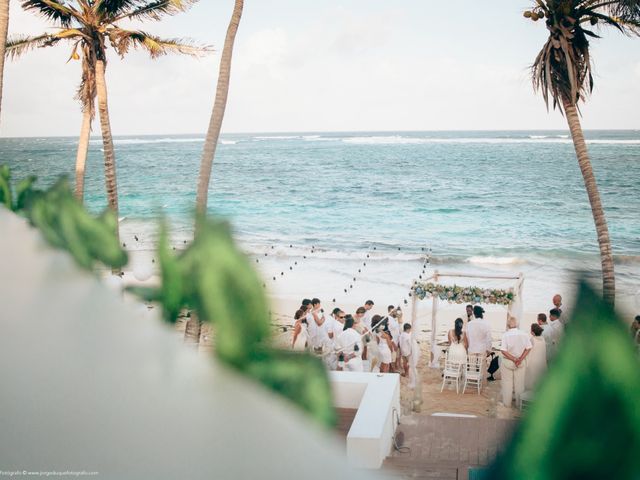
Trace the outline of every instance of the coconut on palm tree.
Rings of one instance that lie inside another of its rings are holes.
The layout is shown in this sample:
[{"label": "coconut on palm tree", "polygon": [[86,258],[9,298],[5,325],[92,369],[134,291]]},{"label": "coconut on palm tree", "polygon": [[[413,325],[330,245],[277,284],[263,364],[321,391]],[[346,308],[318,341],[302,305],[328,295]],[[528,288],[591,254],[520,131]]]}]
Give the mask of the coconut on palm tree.
[{"label": "coconut on palm tree", "polygon": [[525,17],[535,21],[544,19],[549,33],[549,38],[536,58],[532,68],[534,89],[541,91],[548,108],[550,97],[553,102],[553,108],[558,108],[566,117],[590,203],[595,225],[600,252],[603,280],[603,295],[606,302],[612,306],[615,302],[615,286],[614,263],[610,238],[604,210],[591,164],[579,117],[578,103],[591,93],[594,84],[592,73],[589,38],[600,38],[593,28],[600,26],[610,26],[625,34],[638,34],[640,30],[640,0],[536,0],[533,9],[524,12]]},{"label": "coconut on palm tree", "polygon": [[2,94],[3,88],[3,76],[4,70],[5,48],[8,30],[9,16],[9,0],[0,0],[0,117],[1,115]]},{"label": "coconut on palm tree", "polygon": [[175,14],[183,11],[197,0],[76,0],[69,2],[58,0],[22,0],[22,8],[36,13],[50,20],[59,31],[35,36],[23,36],[10,39],[7,43],[7,55],[17,57],[32,48],[53,46],[63,41],[72,47],[70,59],[78,60],[82,56],[82,79],[77,96],[82,106],[83,120],[76,164],[76,196],[82,199],[84,180],[84,168],[96,97],[98,106],[103,143],[106,187],[109,208],[118,214],[118,204],[115,157],[109,115],[105,73],[107,62],[107,50],[109,44],[121,58],[132,49],[140,48],[154,58],[170,53],[178,53],[196,56],[209,50],[208,48],[195,46],[192,41],[180,39],[164,39],[141,31],[122,28],[120,24],[134,20],[160,20],[163,16]]},{"label": "coconut on palm tree", "polygon": [[[206,216],[208,198],[208,193],[212,168],[213,163],[226,107],[228,94],[233,50],[235,38],[242,15],[244,0],[235,0],[234,7],[226,35],[219,68],[219,73],[214,104],[203,148],[197,188],[196,211],[197,215],[195,229],[197,234],[199,221]],[[198,345],[201,329],[200,319],[193,315],[187,322],[185,330],[185,343]]]}]

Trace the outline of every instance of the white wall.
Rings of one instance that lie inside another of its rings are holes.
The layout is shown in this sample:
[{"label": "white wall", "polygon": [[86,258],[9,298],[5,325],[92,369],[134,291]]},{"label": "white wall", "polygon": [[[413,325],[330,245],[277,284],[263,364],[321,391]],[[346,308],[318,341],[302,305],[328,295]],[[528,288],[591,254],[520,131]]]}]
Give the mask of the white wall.
[{"label": "white wall", "polygon": [[398,374],[385,374],[350,372],[332,372],[330,377],[334,393],[334,401],[337,408],[357,408],[358,410],[347,436],[347,456],[350,464],[363,468],[380,468],[384,460],[391,452],[395,431],[397,424],[395,420],[400,414],[400,382]]}]

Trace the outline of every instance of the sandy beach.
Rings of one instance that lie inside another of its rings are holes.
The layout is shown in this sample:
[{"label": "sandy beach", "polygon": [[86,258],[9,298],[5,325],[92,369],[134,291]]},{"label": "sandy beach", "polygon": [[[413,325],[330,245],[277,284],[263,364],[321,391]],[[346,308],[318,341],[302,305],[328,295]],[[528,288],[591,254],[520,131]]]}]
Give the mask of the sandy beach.
[{"label": "sandy beach", "polygon": [[[410,322],[412,317],[412,299],[408,294],[411,283],[422,275],[424,280],[435,271],[453,273],[462,272],[480,275],[524,275],[524,310],[519,327],[527,331],[540,312],[548,312],[552,307],[551,300],[554,294],[562,293],[565,312],[569,311],[574,300],[575,276],[552,265],[535,265],[498,259],[480,259],[476,262],[460,263],[435,263],[432,257],[423,272],[423,266],[428,255],[400,252],[390,254],[373,251],[343,255],[316,250],[305,252],[294,252],[285,244],[250,254],[250,260],[263,280],[265,291],[270,301],[275,344],[282,349],[290,348],[294,321],[293,316],[303,298],[320,298],[327,315],[336,306],[351,314],[369,298],[375,302],[373,313],[385,315],[388,305],[401,305],[405,321]],[[519,416],[519,410],[499,406],[500,382],[486,382],[480,395],[470,391],[463,395],[450,388],[440,393],[442,380],[439,369],[429,368],[427,359],[431,350],[432,304],[430,298],[417,302],[415,315],[418,326],[418,339],[422,353],[418,368],[422,382],[423,405],[420,414],[412,412],[413,391],[407,387],[407,379],[402,379],[401,397],[403,414],[409,418],[413,415],[430,415],[434,413],[448,413],[507,419]],[[155,252],[143,248],[131,250],[130,267],[125,271],[124,284],[154,284],[159,280],[156,274],[144,282],[138,281],[133,273],[138,269],[156,271]],[[455,319],[465,314],[465,304],[438,303],[436,341],[441,348],[446,348],[446,336]],[[483,305],[486,311],[485,316],[492,328],[493,348],[497,349],[506,326],[507,307],[498,305]],[[508,289],[514,286],[513,280],[486,280],[472,279],[457,279],[459,285]],[[205,324],[202,329],[199,352],[207,356],[213,349],[215,329]],[[631,321],[634,305],[634,297],[622,296],[619,302],[619,310]],[[183,335],[186,318],[182,318],[176,326],[178,340]],[[178,253],[183,241],[179,238],[173,241]],[[123,240],[135,246],[135,240],[131,235]],[[454,284],[449,279],[443,283]]]}]

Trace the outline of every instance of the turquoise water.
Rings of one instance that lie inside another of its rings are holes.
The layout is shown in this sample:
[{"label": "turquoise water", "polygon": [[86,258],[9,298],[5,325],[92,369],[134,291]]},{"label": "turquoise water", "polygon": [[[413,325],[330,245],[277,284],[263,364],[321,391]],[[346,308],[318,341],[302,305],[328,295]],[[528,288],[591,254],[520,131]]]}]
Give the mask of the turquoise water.
[{"label": "turquoise water", "polygon": [[[587,270],[597,279],[599,261],[595,230],[585,190],[568,132],[437,132],[262,134],[223,135],[211,178],[210,212],[230,218],[246,250],[257,255],[271,254],[260,266],[266,279],[278,278],[280,292],[305,293],[327,283],[324,295],[333,297],[357,275],[366,253],[377,260],[369,286],[359,283],[363,296],[375,288],[397,289],[397,297],[420,269],[420,257],[429,247],[433,250],[432,265],[456,271],[472,268],[481,273],[525,272],[532,292],[540,296],[532,303],[545,305],[553,291],[570,291],[574,271]],[[169,216],[178,248],[190,237],[196,185],[203,138],[192,136],[119,137],[115,139],[122,237],[129,249],[152,252],[158,215]],[[608,220],[617,263],[618,293],[630,303],[636,296],[640,266],[640,131],[589,131],[586,135]],[[0,163],[9,163],[17,179],[34,173],[45,186],[64,173],[73,178],[76,138],[17,138],[0,140]],[[100,139],[91,140],[86,183],[86,204],[97,213],[106,206]],[[306,261],[309,275],[285,281],[280,272],[296,265],[313,245],[315,261]]]},{"label": "turquoise water", "polygon": [[[375,242],[381,249],[415,251],[426,245],[447,256],[525,257],[535,254],[563,258],[589,257],[597,254],[595,231],[580,172],[566,132],[425,132],[417,133],[368,133],[224,135],[211,180],[210,211],[232,218],[238,235],[255,245],[279,243],[312,244],[329,250],[358,251]],[[190,229],[202,140],[195,136],[164,136],[156,137],[119,137],[116,141],[121,218],[150,220],[163,211],[179,229]],[[608,219],[615,253],[625,262],[640,256],[640,131],[587,132],[590,151]],[[17,178],[35,173],[45,185],[61,174],[73,175],[76,140],[72,138],[0,139],[0,162],[10,164]],[[87,169],[86,202],[95,212],[105,207],[100,139],[92,141]]]}]

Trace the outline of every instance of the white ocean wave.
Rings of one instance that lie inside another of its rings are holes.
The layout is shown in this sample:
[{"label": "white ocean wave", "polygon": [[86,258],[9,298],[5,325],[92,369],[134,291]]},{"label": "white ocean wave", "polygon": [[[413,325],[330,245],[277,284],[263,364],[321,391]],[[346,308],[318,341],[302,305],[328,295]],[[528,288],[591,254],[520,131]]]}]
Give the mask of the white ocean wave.
[{"label": "white ocean wave", "polygon": [[252,137],[256,140],[285,140],[298,139],[302,137],[298,136],[280,135],[276,135],[274,136],[258,136]]},{"label": "white ocean wave", "polygon": [[431,141],[441,141],[439,142],[447,141],[447,139],[434,139],[410,137],[406,137],[395,135],[393,136],[381,136],[359,137],[349,137],[341,139],[343,142],[349,144],[415,144],[428,143]]},{"label": "white ocean wave", "polygon": [[[140,138],[126,139],[120,139],[116,138],[113,141],[115,145],[128,145],[145,144],[168,143],[185,143],[204,142],[204,138],[177,138],[165,137],[167,138],[144,139]],[[91,140],[91,144],[102,144],[102,139]]]},{"label": "white ocean wave", "polygon": [[220,144],[225,145],[233,145],[237,144],[237,141],[231,140],[226,140],[222,139],[221,141],[220,139]]},{"label": "white ocean wave", "polygon": [[425,258],[425,253],[381,250],[371,250],[351,251],[315,248],[313,249],[309,246],[291,245],[273,245],[273,247],[266,245],[259,245],[247,243],[243,243],[243,248],[247,254],[261,258],[266,256],[270,258],[298,258],[303,257],[330,260],[378,261],[382,260],[393,261],[414,261]]},{"label": "white ocean wave", "polygon": [[516,257],[507,257],[485,256],[473,256],[466,260],[467,263],[478,264],[489,264],[500,265],[521,264],[526,263],[526,260]]},{"label": "white ocean wave", "polygon": [[[536,143],[571,144],[572,140],[565,135],[559,135],[555,136],[531,136],[528,138],[428,138],[414,137],[392,136],[350,137],[341,138],[345,144],[365,144],[382,145],[405,144],[509,144]],[[640,139],[587,139],[586,144],[599,144],[640,145]]]}]

